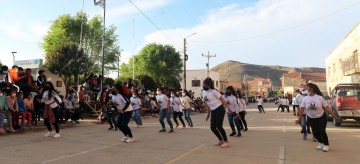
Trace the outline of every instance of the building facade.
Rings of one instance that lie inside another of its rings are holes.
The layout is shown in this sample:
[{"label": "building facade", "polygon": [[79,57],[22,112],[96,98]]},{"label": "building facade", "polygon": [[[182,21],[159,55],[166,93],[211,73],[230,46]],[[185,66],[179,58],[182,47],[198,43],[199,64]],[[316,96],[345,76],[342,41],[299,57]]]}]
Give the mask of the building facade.
[{"label": "building facade", "polygon": [[[203,69],[199,70],[187,70],[186,73],[187,77],[186,84],[186,88],[189,92],[190,89],[193,93],[194,91],[194,97],[201,97],[202,86],[203,80],[205,80],[207,77],[207,71],[206,69]],[[215,89],[221,90],[220,89],[220,75],[218,72],[210,71],[209,76],[212,80],[213,80]],[[183,80],[181,83],[181,88],[184,88],[183,84]]]},{"label": "building facade", "polygon": [[271,79],[267,78],[261,78],[257,77],[252,80],[248,80],[247,82],[249,87],[248,88],[248,94],[251,95],[258,95],[264,97],[266,97],[272,90],[272,84]]},{"label": "building facade", "polygon": [[281,79],[282,81],[282,89],[284,93],[284,95],[293,95],[295,91],[301,84],[312,83],[317,84],[321,92],[325,95],[327,95],[326,88],[326,74],[325,72],[321,73],[305,73],[293,72],[291,73],[285,73],[283,74]]},{"label": "building facade", "polygon": [[359,60],[360,38],[360,21],[345,37],[325,59],[326,66],[327,88],[328,94],[332,91],[337,84],[344,83],[360,83],[360,64]]}]

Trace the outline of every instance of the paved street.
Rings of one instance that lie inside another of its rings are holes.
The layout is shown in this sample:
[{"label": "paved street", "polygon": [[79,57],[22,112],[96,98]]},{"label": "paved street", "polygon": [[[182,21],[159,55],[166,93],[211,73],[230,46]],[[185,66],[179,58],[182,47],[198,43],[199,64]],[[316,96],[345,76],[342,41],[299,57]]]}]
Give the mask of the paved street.
[{"label": "paved street", "polygon": [[[356,163],[360,162],[360,125],[353,122],[345,123],[343,127],[335,127],[329,122],[327,130],[330,142],[330,152],[326,153],[316,150],[317,143],[313,142],[309,139],[303,142],[299,127],[294,124],[295,117],[288,113],[276,113],[274,104],[265,104],[266,114],[259,114],[255,108],[255,104],[251,104],[246,115],[249,126],[249,132],[244,132],[242,138],[230,137],[231,147],[224,149],[213,146],[216,139],[209,129],[209,122],[205,122],[205,114],[198,114],[192,115],[195,124],[195,128],[176,129],[174,134],[156,132],[161,128],[158,120],[150,117],[143,120],[145,126],[141,128],[133,128],[134,122],[129,123],[137,140],[135,143],[128,144],[120,142],[122,136],[119,131],[107,131],[108,125],[96,125],[67,128],[61,131],[62,136],[60,139],[46,138],[42,137],[45,132],[29,132],[22,134],[0,136],[0,164],[25,163],[52,163],[56,164],[73,163],[85,164],[100,163],[148,163],[152,164],[161,163],[202,163],[206,164],[213,163],[264,163],[268,164],[283,163]],[[230,131],[226,117],[224,124],[228,135]]]}]

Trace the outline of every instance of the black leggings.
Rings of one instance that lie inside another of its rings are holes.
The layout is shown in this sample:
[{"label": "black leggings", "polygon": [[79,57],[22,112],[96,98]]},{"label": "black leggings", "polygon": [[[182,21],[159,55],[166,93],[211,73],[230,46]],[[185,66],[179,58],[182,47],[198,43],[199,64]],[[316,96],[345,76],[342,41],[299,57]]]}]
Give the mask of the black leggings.
[{"label": "black leggings", "polygon": [[311,129],[312,127],[313,134],[318,140],[319,143],[323,143],[325,145],[329,145],[328,137],[326,133],[327,117],[324,111],[324,114],[319,118],[312,118],[308,117],[310,123]]},{"label": "black leggings", "polygon": [[117,122],[117,126],[125,136],[132,138],[133,136],[131,130],[128,125],[129,122],[132,116],[132,111],[128,111],[128,112],[119,113],[118,119]]},{"label": "black leggings", "polygon": [[298,110],[295,109],[299,108],[299,105],[293,105],[293,111],[294,113]]},{"label": "black leggings", "polygon": [[[55,122],[53,124],[55,128],[57,134],[58,132],[59,134],[59,125],[58,127],[59,119],[59,106],[55,108],[52,108],[53,113],[55,118]],[[50,118],[46,118],[45,120],[44,118],[44,122],[48,129],[48,131],[52,131],[51,125],[49,119]]]},{"label": "black leggings", "polygon": [[245,129],[249,129],[247,127],[247,123],[245,119],[245,111],[241,111],[239,114],[241,118],[240,121],[241,121],[240,126],[241,124],[244,128],[245,126]]},{"label": "black leggings", "polygon": [[264,112],[265,113],[263,106],[264,105],[258,105],[258,108],[259,112]]},{"label": "black leggings", "polygon": [[174,111],[174,115],[173,116],[174,121],[178,127],[178,124],[179,126],[177,119],[178,116],[180,120],[184,128],[185,126],[185,124],[183,118],[182,119],[183,113],[182,112],[178,112]]},{"label": "black leggings", "polygon": [[214,110],[211,111],[211,123],[210,127],[212,131],[217,137],[220,140],[227,141],[227,138],[226,133],[223,127],[223,123],[225,114],[225,110],[223,106],[224,105],[220,105],[219,107]]},{"label": "black leggings", "polygon": [[112,112],[108,112],[107,115],[107,119],[108,123],[112,129],[114,126],[117,128],[116,123],[116,118],[115,120],[116,115],[115,111],[110,111]]}]

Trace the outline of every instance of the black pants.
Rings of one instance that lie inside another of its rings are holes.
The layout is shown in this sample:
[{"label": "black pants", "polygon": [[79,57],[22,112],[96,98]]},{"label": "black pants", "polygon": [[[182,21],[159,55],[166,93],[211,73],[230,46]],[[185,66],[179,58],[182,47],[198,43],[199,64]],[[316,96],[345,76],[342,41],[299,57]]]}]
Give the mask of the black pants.
[{"label": "black pants", "polygon": [[184,128],[185,126],[185,124],[183,118],[182,119],[183,113],[182,112],[178,112],[174,111],[174,115],[173,116],[174,121],[178,127],[178,124],[179,126],[177,119],[178,116],[180,120]]},{"label": "black pants", "polygon": [[223,106],[224,105],[220,105],[219,107],[214,110],[211,111],[211,123],[210,127],[212,131],[217,137],[220,140],[227,141],[227,138],[226,133],[223,127],[223,123],[225,114],[225,110]]},{"label": "black pants", "polygon": [[312,127],[313,134],[318,140],[319,143],[323,143],[325,145],[329,145],[328,137],[326,133],[327,117],[324,111],[324,114],[319,118],[312,118],[308,117],[310,123],[311,129]]},{"label": "black pants", "polygon": [[283,105],[279,105],[277,111],[278,113],[279,109],[281,109],[282,112],[283,110]]},{"label": "black pants", "polygon": [[299,108],[299,105],[293,105],[293,112],[295,113],[297,108]]},{"label": "black pants", "polygon": [[289,106],[287,105],[283,105],[282,112],[284,112],[285,107],[287,110],[287,112],[290,112]]},{"label": "black pants", "polygon": [[119,113],[118,119],[117,122],[117,126],[124,135],[131,138],[133,137],[131,130],[128,125],[129,122],[132,116],[132,111],[128,111],[128,112]]},{"label": "black pants", "polygon": [[264,105],[258,105],[258,108],[259,112],[264,112],[265,113],[263,106]]},{"label": "black pants", "polygon": [[240,117],[241,117],[240,122],[241,120],[240,125],[243,127],[245,127],[245,129],[249,129],[247,127],[247,123],[245,119],[245,111],[243,111],[239,113]]},{"label": "black pants", "polygon": [[110,111],[112,112],[108,112],[107,115],[107,120],[111,128],[113,128],[115,126],[116,128],[116,118],[115,120],[116,115],[115,111]]},{"label": "black pants", "polygon": [[[59,124],[58,126],[59,122],[59,106],[57,107],[52,109],[55,119],[55,122],[53,124],[55,128],[57,134],[58,132],[59,134]],[[52,131],[51,125],[49,119],[50,118],[46,118],[44,121],[44,122],[48,129],[48,131]]]}]

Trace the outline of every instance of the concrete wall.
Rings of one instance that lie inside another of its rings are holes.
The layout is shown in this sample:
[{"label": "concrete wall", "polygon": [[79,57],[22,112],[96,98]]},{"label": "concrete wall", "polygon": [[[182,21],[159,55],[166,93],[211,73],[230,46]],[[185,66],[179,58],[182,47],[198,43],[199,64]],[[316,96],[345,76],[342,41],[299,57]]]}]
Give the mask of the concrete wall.
[{"label": "concrete wall", "polygon": [[[203,79],[204,81],[207,77],[207,70],[203,69],[205,70],[189,70],[186,72],[187,76],[186,85],[187,86],[186,89],[189,90],[193,91],[195,97],[200,97],[201,95]],[[209,75],[211,79],[214,81],[214,85],[216,89],[219,89],[220,87],[220,73],[212,71],[211,70]],[[192,83],[193,80],[200,80],[200,86],[193,86]],[[184,88],[183,84],[183,80],[181,83],[182,86],[180,87]]]},{"label": "concrete wall", "polygon": [[360,27],[358,23],[352,30],[326,58],[325,63],[326,61],[326,69],[327,85],[326,83],[327,89],[326,89],[329,93],[337,84],[342,83],[351,83],[354,81],[351,79],[357,79],[350,76],[344,76],[342,68],[342,61],[352,56],[354,51],[358,50],[359,53],[360,51]]}]

